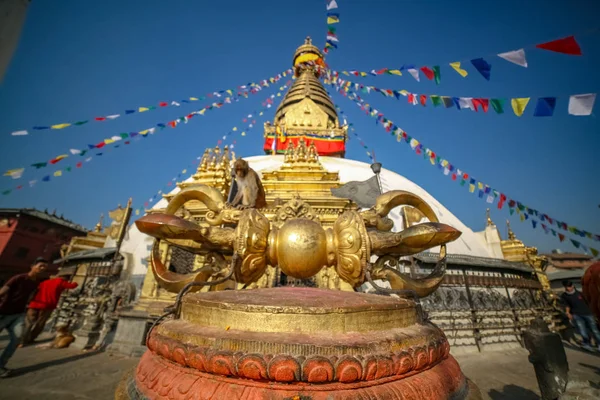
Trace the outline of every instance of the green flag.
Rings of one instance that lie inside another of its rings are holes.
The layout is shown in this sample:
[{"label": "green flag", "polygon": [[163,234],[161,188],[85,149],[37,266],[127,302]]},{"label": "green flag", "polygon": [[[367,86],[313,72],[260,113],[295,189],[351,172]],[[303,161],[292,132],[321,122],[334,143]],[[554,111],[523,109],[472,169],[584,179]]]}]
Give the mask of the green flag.
[{"label": "green flag", "polygon": [[74,123],[73,125],[79,126],[87,123],[88,121],[86,120],[84,121],[79,121]]},{"label": "green flag", "polygon": [[440,97],[441,96],[435,95],[431,95],[430,97],[433,104],[436,107],[440,105],[442,105],[442,101]]},{"label": "green flag", "polygon": [[440,67],[438,66],[433,66],[434,77],[436,84],[440,84],[441,75],[440,71]]},{"label": "green flag", "polygon": [[504,108],[504,99],[491,99],[491,103],[493,108],[496,112],[497,114],[501,114],[504,113],[503,106]]}]

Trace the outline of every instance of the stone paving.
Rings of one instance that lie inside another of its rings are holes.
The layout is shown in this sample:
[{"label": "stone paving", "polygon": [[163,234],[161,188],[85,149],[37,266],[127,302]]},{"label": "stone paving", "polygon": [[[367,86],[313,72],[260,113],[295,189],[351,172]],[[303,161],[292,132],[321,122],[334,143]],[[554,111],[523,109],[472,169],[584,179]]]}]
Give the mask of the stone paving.
[{"label": "stone paving", "polygon": [[[27,400],[31,399],[58,400],[97,400],[112,399],[115,389],[123,374],[137,364],[137,359],[104,353],[84,352],[73,349],[43,349],[32,346],[18,350],[7,366],[14,370],[14,377],[0,380],[0,400]],[[524,349],[455,356],[466,374],[480,387],[485,400],[531,400],[540,398],[534,371],[527,359],[527,353]],[[573,348],[566,348],[571,372],[571,379],[585,380],[590,382],[593,387],[600,388],[600,354],[587,353]],[[0,349],[6,345],[6,337],[0,337]]]}]

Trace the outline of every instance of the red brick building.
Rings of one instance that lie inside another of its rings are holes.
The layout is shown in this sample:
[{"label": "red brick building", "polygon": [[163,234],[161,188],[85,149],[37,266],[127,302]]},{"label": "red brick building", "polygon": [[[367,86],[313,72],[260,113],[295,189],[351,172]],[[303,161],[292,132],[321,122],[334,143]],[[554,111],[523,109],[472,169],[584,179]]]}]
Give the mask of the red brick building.
[{"label": "red brick building", "polygon": [[73,236],[84,236],[87,232],[85,228],[59,216],[35,209],[0,209],[0,283],[4,282],[12,276],[19,273],[27,272],[33,261],[38,257],[43,257],[51,261],[60,257],[60,249],[63,244],[68,244]]}]

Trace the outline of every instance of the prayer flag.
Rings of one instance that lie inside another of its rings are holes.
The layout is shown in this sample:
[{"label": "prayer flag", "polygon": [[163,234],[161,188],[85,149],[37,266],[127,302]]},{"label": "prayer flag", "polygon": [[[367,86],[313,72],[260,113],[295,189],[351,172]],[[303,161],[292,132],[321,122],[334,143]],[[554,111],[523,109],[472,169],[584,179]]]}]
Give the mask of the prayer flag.
[{"label": "prayer flag", "polygon": [[420,102],[422,106],[426,106],[427,99],[427,95],[420,95]]},{"label": "prayer flag", "polygon": [[81,154],[82,152],[81,150],[75,149],[70,149],[71,154],[75,155],[76,154]]},{"label": "prayer flag", "polygon": [[144,112],[149,110],[149,108],[145,107],[139,107],[139,112]]},{"label": "prayer flag", "polygon": [[436,107],[443,104],[442,99],[441,100],[440,96],[435,95],[431,95],[430,97],[433,104]]},{"label": "prayer flag", "polygon": [[387,73],[394,75],[396,75],[401,76],[402,74],[400,70],[396,69],[391,69],[393,70],[388,70]]},{"label": "prayer flag", "polygon": [[50,181],[50,176],[48,175],[46,176],[43,178],[42,177],[42,181],[46,182]]},{"label": "prayer flag", "polygon": [[556,103],[556,97],[545,97],[543,98],[539,98],[534,111],[534,116],[538,117],[551,116],[553,115],[554,110]]},{"label": "prayer flag", "polygon": [[34,167],[34,168],[39,169],[47,166],[47,162],[38,162],[40,163],[35,163],[30,165]]},{"label": "prayer flag", "polygon": [[578,43],[576,41],[574,36],[570,36],[565,38],[552,41],[541,44],[536,45],[536,47],[541,49],[571,55],[582,55],[582,53]]},{"label": "prayer flag", "polygon": [[58,170],[54,172],[54,176],[56,177],[60,177],[62,175],[62,171],[60,170]]},{"label": "prayer flag", "polygon": [[504,108],[503,110],[504,104],[504,99],[491,99],[491,101],[492,107],[497,114],[503,114],[504,112]]},{"label": "prayer flag", "polygon": [[9,170],[4,173],[4,176],[9,176],[13,179],[20,179],[25,169],[23,168],[18,168],[20,169],[15,169]]},{"label": "prayer flag", "polygon": [[28,131],[26,130],[19,130],[21,131],[16,131],[11,134],[13,136],[19,136],[28,135]]},{"label": "prayer flag", "polygon": [[55,164],[59,162],[61,160],[68,157],[68,155],[64,154],[65,155],[60,155],[49,161],[50,164]]},{"label": "prayer flag", "polygon": [[327,19],[327,24],[329,25],[339,23],[339,18],[336,16],[328,16]]},{"label": "prayer flag", "polygon": [[425,66],[419,69],[425,74],[425,75],[429,80],[433,80],[434,78],[434,72],[428,67]]},{"label": "prayer flag", "polygon": [[460,108],[463,109],[468,109],[475,110],[475,109],[472,102],[472,98],[468,98],[460,97],[459,100]]},{"label": "prayer flag", "polygon": [[79,121],[74,123],[73,125],[80,126],[85,124],[89,122],[86,120],[84,121]]},{"label": "prayer flag", "polygon": [[439,85],[440,84],[441,76],[440,67],[438,66],[434,66],[433,69],[435,82]]},{"label": "prayer flag", "polygon": [[488,111],[489,103],[489,99],[479,98],[477,99],[472,99],[472,101],[475,111],[478,111],[478,108],[481,107],[484,112],[487,112]]},{"label": "prayer flag", "polygon": [[338,6],[335,0],[331,0],[331,1],[326,7],[327,10],[337,9],[338,7]]},{"label": "prayer flag", "polygon": [[52,124],[51,129],[62,129],[67,127],[71,125],[72,124],[67,123],[63,123],[61,124],[53,125]]},{"label": "prayer flag", "polygon": [[451,108],[454,104],[454,103],[451,97],[445,96],[441,96],[441,99],[446,109],[447,108]]},{"label": "prayer flag", "polygon": [[516,116],[520,117],[524,113],[525,109],[527,106],[530,99],[531,98],[515,98],[511,99],[511,105]]},{"label": "prayer flag", "polygon": [[596,93],[591,93],[589,94],[572,95],[569,100],[568,111],[570,115],[582,116],[586,116],[591,115],[594,105],[596,97]]},{"label": "prayer flag", "polygon": [[490,79],[491,69],[491,65],[482,58],[472,59],[471,62],[473,65],[484,78],[489,81]]},{"label": "prayer flag", "polygon": [[453,62],[449,64],[452,68],[464,78],[465,77],[468,75],[468,72],[465,70],[461,68],[461,62]]},{"label": "prayer flag", "polygon": [[130,114],[135,113],[135,110],[126,110],[125,112],[126,114]]},{"label": "prayer flag", "polygon": [[510,62],[526,68],[528,65],[527,63],[524,49],[518,49],[520,50],[511,51],[503,53],[497,54],[497,56],[502,58]]},{"label": "prayer flag", "polygon": [[414,79],[420,82],[419,71],[413,68],[409,68],[408,71]]}]

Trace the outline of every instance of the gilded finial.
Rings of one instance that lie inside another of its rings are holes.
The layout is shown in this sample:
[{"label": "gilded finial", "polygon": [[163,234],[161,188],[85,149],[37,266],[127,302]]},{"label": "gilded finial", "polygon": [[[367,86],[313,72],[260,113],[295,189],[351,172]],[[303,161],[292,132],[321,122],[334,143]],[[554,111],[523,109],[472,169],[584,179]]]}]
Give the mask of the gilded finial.
[{"label": "gilded finial", "polygon": [[515,240],[516,238],[516,236],[512,230],[510,226],[510,224],[509,220],[506,221],[508,233],[508,239],[511,240]]},{"label": "gilded finial", "polygon": [[208,167],[208,163],[209,159],[210,149],[206,148],[201,160],[201,163],[198,170],[201,172],[207,171]]},{"label": "gilded finial", "polygon": [[304,139],[305,138],[301,138],[296,149],[295,154],[295,161],[299,162],[303,162],[306,161],[307,150],[306,143]]},{"label": "gilded finial", "polygon": [[490,210],[488,207],[486,210],[487,226],[495,226],[491,218]]},{"label": "gilded finial", "polygon": [[103,214],[101,214],[100,217],[99,221],[96,225],[95,228],[95,232],[100,233],[102,229],[103,225]]},{"label": "gilded finial", "polygon": [[287,148],[285,152],[284,158],[284,162],[287,163],[292,163],[294,162],[295,150],[293,142],[290,141]]},{"label": "gilded finial", "polygon": [[308,149],[308,154],[307,161],[310,163],[317,163],[318,161],[318,155],[316,147],[314,141],[311,141],[311,143]]},{"label": "gilded finial", "polygon": [[308,35],[305,39],[305,44],[307,45],[311,45],[312,43],[311,37],[309,36]]}]

